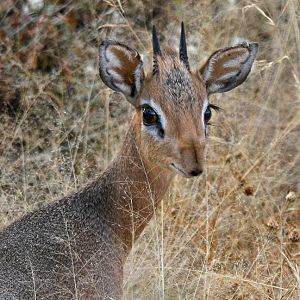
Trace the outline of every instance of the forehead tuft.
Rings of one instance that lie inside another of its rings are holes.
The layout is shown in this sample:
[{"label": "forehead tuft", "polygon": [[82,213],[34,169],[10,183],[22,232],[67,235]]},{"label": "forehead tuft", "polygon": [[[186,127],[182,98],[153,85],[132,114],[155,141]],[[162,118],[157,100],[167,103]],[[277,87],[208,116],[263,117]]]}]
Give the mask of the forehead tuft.
[{"label": "forehead tuft", "polygon": [[165,74],[164,83],[166,86],[169,94],[178,101],[182,100],[184,100],[180,98],[184,98],[192,93],[193,89],[193,87],[191,79],[189,75],[181,68],[175,67]]},{"label": "forehead tuft", "polygon": [[185,105],[190,104],[195,101],[197,93],[190,73],[187,69],[185,65],[180,61],[180,59],[172,55],[166,55],[158,58],[157,62],[159,71],[155,76],[158,76],[161,83],[164,88],[164,96],[168,99],[177,104],[181,105]]}]

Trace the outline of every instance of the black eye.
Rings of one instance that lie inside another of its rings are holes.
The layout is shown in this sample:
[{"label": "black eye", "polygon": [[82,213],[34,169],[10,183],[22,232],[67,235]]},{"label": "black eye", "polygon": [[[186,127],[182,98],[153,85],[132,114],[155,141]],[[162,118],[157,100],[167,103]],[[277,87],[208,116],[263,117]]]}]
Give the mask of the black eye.
[{"label": "black eye", "polygon": [[204,114],[204,122],[207,124],[211,118],[212,115],[210,105],[208,105]]},{"label": "black eye", "polygon": [[148,106],[144,106],[143,108],[142,106],[143,117],[143,121],[144,125],[148,126],[157,124],[159,122],[159,118],[155,111],[150,107]]}]

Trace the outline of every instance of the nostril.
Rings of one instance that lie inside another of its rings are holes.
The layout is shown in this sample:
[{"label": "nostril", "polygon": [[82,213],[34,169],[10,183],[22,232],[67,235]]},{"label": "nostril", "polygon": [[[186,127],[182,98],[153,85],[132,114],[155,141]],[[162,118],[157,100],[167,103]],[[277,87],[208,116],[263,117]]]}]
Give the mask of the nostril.
[{"label": "nostril", "polygon": [[196,169],[190,172],[191,177],[192,176],[196,176],[200,175],[203,171],[198,169]]}]

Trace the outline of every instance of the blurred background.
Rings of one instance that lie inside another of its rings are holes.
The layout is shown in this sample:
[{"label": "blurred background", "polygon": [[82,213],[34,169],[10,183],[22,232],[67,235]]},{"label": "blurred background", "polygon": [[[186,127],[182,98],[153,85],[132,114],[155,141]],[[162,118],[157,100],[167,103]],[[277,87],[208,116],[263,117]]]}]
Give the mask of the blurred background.
[{"label": "blurred background", "polygon": [[259,52],[253,69],[245,83],[231,92],[211,97],[211,102],[223,108],[213,115],[209,141],[205,176],[191,180],[177,177],[155,216],[133,249],[125,268],[125,299],[300,299],[300,64],[300,3],[296,0],[207,0],[200,1],[114,0],[53,1],[39,0],[16,1],[2,0],[0,4],[0,229],[26,213],[72,192],[83,186],[101,173],[118,152],[134,111],[121,95],[110,90],[100,81],[98,73],[98,44],[105,38],[115,39],[137,49],[141,53],[148,71],[152,69],[151,25],[156,25],[162,47],[179,47],[180,21],[186,24],[188,50],[191,67],[194,71],[201,66],[213,51],[245,40],[259,42]]}]

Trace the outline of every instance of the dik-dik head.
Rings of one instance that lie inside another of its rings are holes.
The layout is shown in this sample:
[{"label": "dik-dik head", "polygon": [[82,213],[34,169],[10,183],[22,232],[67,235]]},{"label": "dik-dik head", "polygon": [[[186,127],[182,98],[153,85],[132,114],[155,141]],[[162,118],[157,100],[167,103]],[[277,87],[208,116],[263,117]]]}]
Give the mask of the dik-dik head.
[{"label": "dik-dik head", "polygon": [[258,47],[256,43],[243,43],[236,46],[219,50],[213,53],[202,67],[192,73],[188,60],[184,27],[182,23],[180,42],[180,49],[178,54],[173,50],[161,51],[155,29],[153,27],[153,55],[154,61],[153,72],[145,76],[141,57],[137,51],[125,45],[115,41],[109,40],[102,42],[99,48],[99,67],[100,75],[104,83],[113,90],[123,93],[129,102],[136,108],[135,129],[138,134],[142,154],[152,163],[174,171],[183,176],[188,177],[200,175],[203,170],[205,146],[208,132],[209,122],[214,106],[209,103],[209,96],[214,93],[220,93],[228,91],[243,83],[250,71],[256,55]]}]

